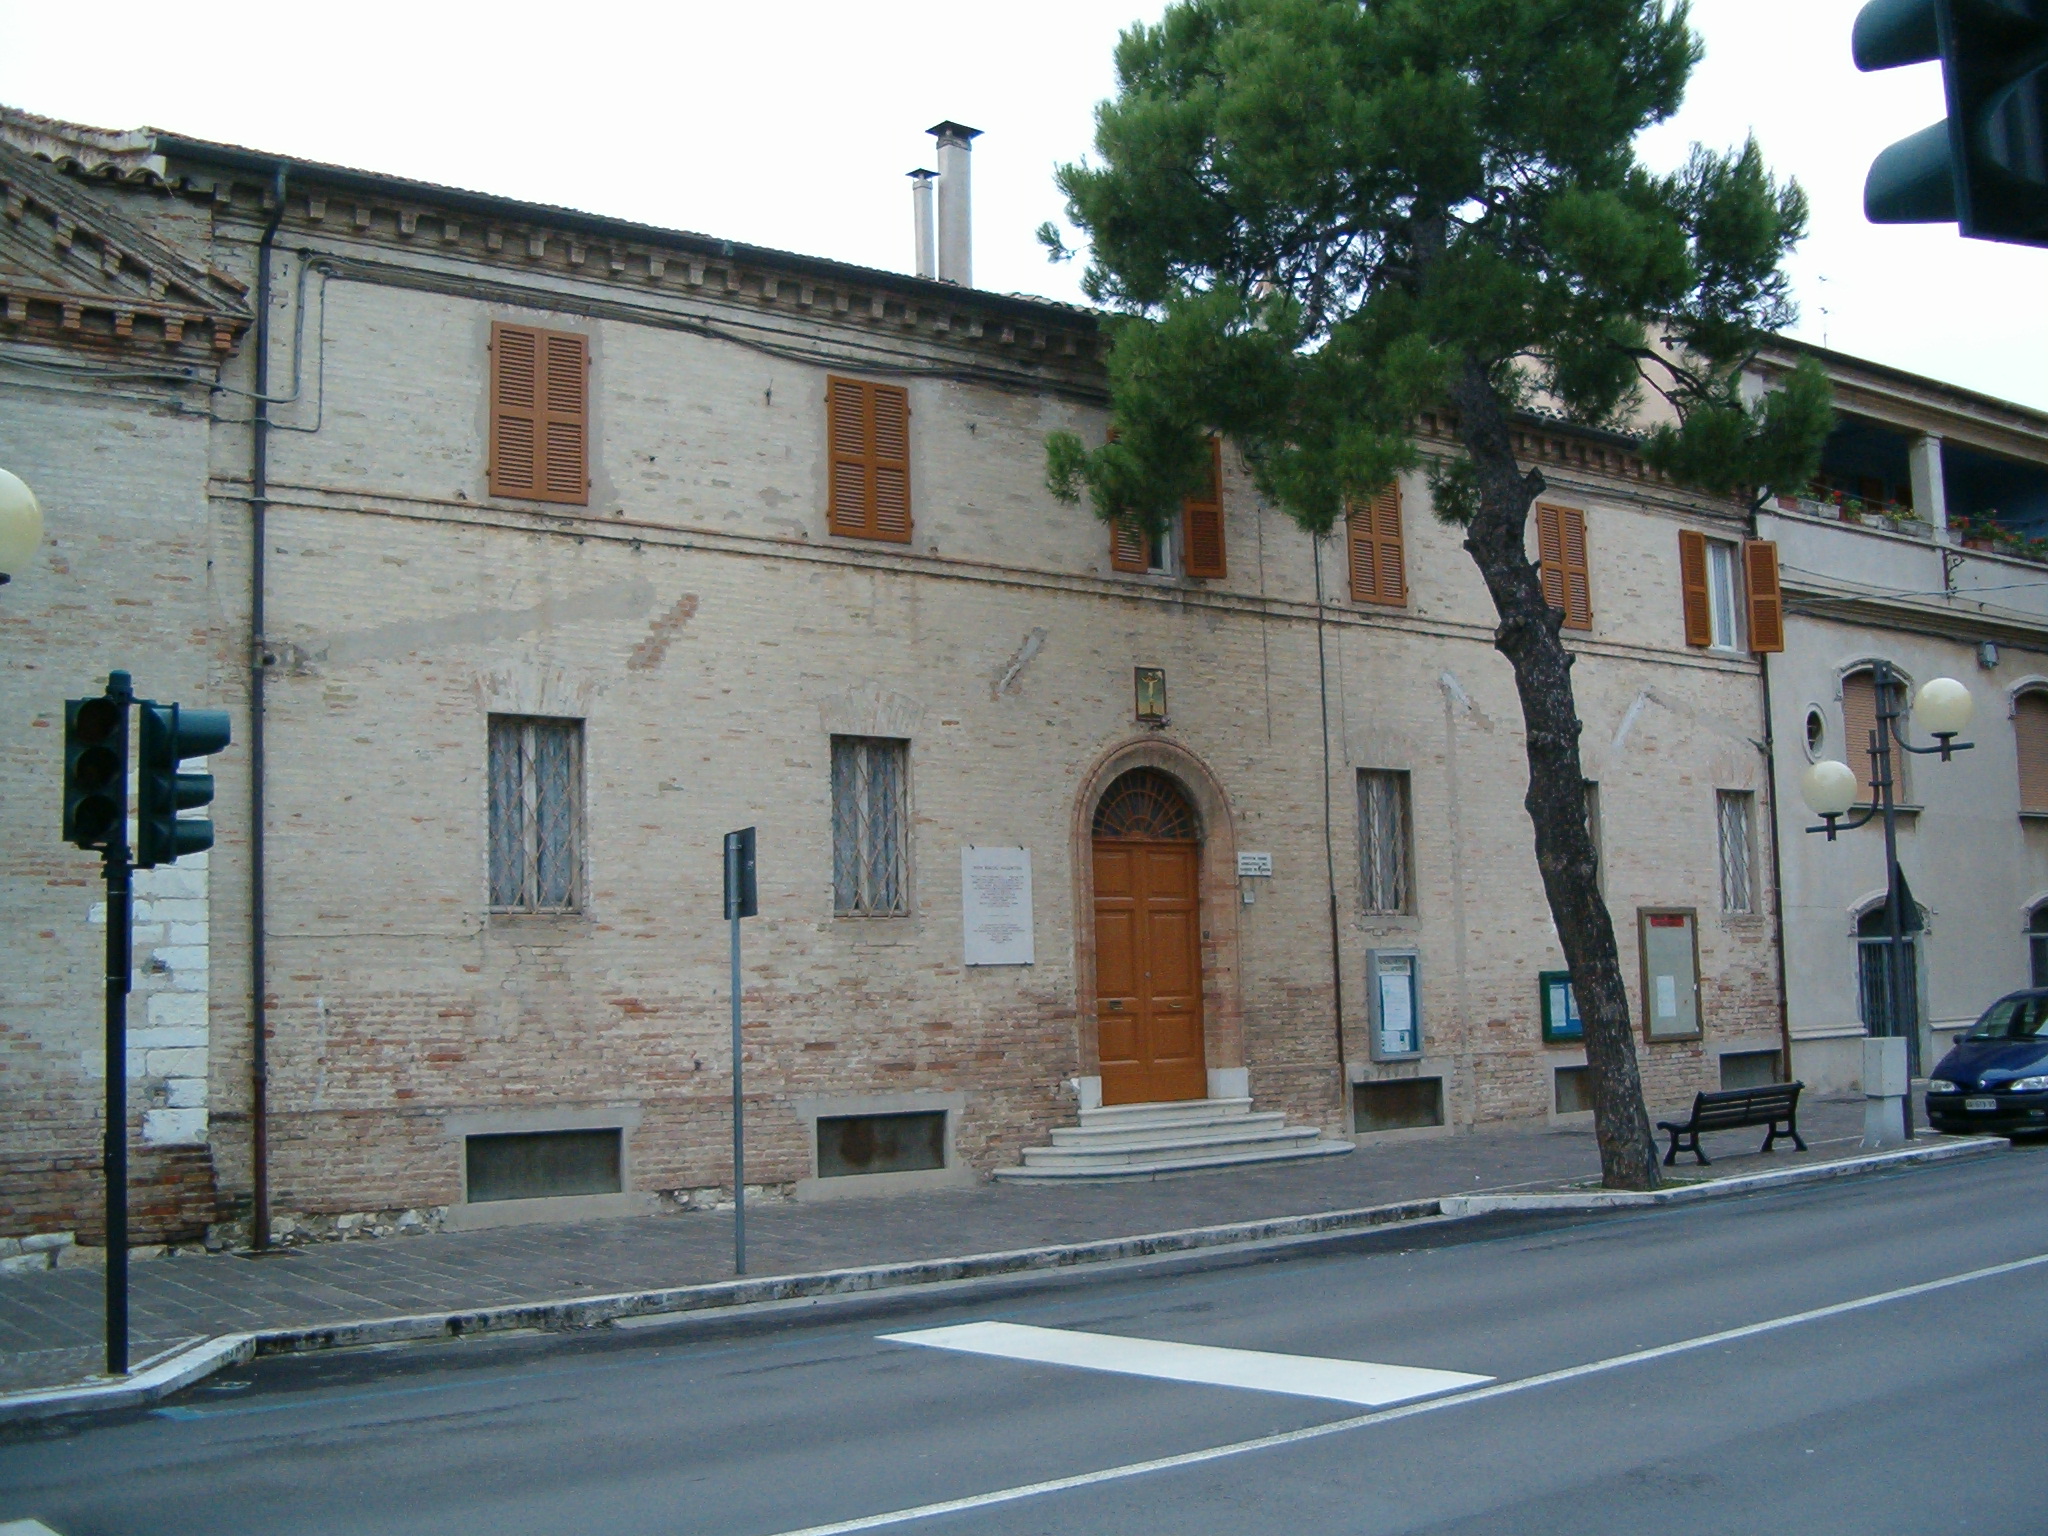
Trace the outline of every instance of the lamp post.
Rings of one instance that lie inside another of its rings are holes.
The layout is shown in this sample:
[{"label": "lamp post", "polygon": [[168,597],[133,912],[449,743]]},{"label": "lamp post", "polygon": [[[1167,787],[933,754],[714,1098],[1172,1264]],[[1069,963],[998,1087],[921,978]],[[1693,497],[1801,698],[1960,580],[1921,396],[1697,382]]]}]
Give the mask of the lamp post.
[{"label": "lamp post", "polygon": [[28,485],[6,469],[0,467],[0,585],[9,582],[13,575],[25,570],[42,541],[44,525],[39,503]]},{"label": "lamp post", "polygon": [[1871,805],[1857,816],[1842,820],[1855,804],[1862,784],[1846,763],[1830,760],[1816,761],[1803,777],[1800,791],[1808,808],[1823,818],[1823,825],[1804,829],[1834,841],[1840,831],[1853,830],[1882,817],[1886,875],[1887,962],[1885,984],[1887,1031],[1903,1033],[1907,1042],[1908,1078],[1904,1109],[1906,1137],[1913,1136],[1911,1081],[1918,1058],[1917,1029],[1904,1028],[1901,995],[1905,946],[1901,876],[1897,857],[1894,748],[1915,755],[1937,755],[1946,763],[1956,751],[1971,750],[1975,743],[1955,741],[1973,717],[1974,701],[1966,686],[1951,678],[1934,678],[1924,685],[1915,700],[1915,711],[1937,745],[1917,748],[1905,739],[1896,674],[1888,662],[1878,660],[1873,669],[1877,721],[1867,747],[1872,766],[1868,781],[1874,792]]}]

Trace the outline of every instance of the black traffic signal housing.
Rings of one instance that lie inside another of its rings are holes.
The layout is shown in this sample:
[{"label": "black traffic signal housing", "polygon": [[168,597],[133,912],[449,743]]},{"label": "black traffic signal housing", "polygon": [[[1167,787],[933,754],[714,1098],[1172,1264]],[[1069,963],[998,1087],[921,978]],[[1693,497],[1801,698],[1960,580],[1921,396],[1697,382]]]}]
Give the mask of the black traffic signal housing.
[{"label": "black traffic signal housing", "polygon": [[84,849],[102,850],[125,843],[128,791],[128,736],[126,700],[109,696],[66,700],[65,719],[62,833],[64,840]]},{"label": "black traffic signal housing", "polygon": [[230,719],[225,711],[185,709],[178,704],[144,700],[139,705],[137,868],[151,868],[213,847],[215,831],[211,820],[179,819],[178,811],[211,804],[215,788],[212,774],[179,772],[179,765],[184,759],[209,756],[225,747],[231,739]]},{"label": "black traffic signal housing", "polygon": [[2048,247],[2048,0],[1869,0],[1854,24],[1853,53],[1859,70],[1873,71],[1939,59],[1943,66],[1948,118],[1888,147],[1873,163],[1865,183],[1865,215],[1874,223],[1957,222],[1964,236]]}]

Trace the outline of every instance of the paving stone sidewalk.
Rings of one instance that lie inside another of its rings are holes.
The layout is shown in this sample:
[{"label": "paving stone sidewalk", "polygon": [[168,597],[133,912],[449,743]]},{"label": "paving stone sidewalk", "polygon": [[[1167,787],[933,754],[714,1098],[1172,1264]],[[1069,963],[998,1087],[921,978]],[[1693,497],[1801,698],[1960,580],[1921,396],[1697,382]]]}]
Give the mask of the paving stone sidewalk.
[{"label": "paving stone sidewalk", "polygon": [[[1028,1248],[1469,1193],[1545,1188],[1598,1178],[1598,1156],[1591,1129],[1501,1129],[1373,1144],[1345,1157],[1144,1182],[1065,1187],[991,1185],[927,1195],[749,1206],[749,1272],[762,1276]],[[270,1257],[180,1255],[132,1264],[131,1309],[135,1359],[210,1335],[599,1295],[722,1280],[731,1274],[731,1213],[694,1212],[589,1222],[335,1242],[282,1251]],[[82,1266],[0,1278],[0,1392],[62,1384],[91,1375],[100,1362],[103,1271]],[[1801,1120],[1810,1151],[1758,1154],[1762,1132],[1745,1130],[1705,1138],[1715,1177],[1849,1156],[1861,1131],[1862,1099],[1803,1102]]]}]

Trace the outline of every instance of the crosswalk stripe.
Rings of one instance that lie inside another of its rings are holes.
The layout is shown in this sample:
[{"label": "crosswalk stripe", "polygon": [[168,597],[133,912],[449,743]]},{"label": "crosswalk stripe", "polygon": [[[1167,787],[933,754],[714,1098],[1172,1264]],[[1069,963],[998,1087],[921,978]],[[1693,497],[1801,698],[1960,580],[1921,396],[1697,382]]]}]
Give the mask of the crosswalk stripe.
[{"label": "crosswalk stripe", "polygon": [[881,1336],[887,1341],[1011,1359],[1183,1382],[1274,1392],[1376,1407],[1483,1384],[1493,1378],[1458,1372],[1342,1359],[1283,1354],[987,1321]]}]

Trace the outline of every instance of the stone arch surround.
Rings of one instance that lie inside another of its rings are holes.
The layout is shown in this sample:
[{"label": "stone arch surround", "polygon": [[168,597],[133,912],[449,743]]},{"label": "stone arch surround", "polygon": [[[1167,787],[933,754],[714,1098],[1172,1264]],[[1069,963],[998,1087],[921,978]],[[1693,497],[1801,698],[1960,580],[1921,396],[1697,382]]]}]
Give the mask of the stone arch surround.
[{"label": "stone arch surround", "polygon": [[1249,1092],[1245,1058],[1235,819],[1218,777],[1197,754],[1177,743],[1154,736],[1126,741],[1101,754],[1084,774],[1075,800],[1070,839],[1075,888],[1075,969],[1078,1067],[1083,1108],[1100,1103],[1100,1073],[1096,1028],[1096,954],[1093,918],[1093,825],[1097,806],[1112,783],[1125,772],[1148,767],[1169,774],[1185,792],[1200,824],[1198,895],[1200,917],[1204,1043],[1209,1098],[1241,1096]]}]

